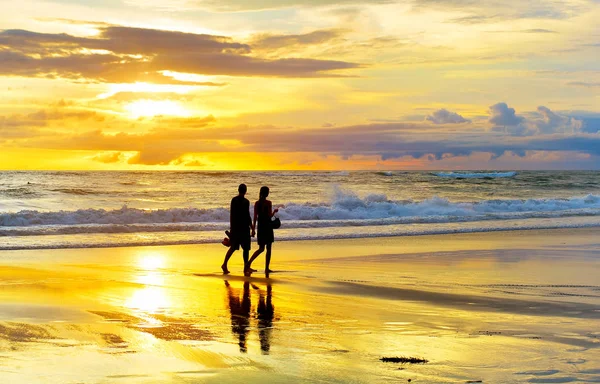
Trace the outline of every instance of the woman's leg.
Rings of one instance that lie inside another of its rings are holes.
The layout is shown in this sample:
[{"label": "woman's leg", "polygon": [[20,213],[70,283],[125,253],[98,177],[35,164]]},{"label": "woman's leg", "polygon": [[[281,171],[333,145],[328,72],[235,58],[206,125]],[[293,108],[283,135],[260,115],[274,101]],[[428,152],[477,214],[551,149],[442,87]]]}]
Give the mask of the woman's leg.
[{"label": "woman's leg", "polygon": [[249,270],[251,267],[251,265],[256,258],[264,251],[265,247],[264,245],[260,245],[259,247],[254,253],[250,259],[245,267],[245,270]]},{"label": "woman's leg", "polygon": [[266,257],[265,272],[270,273],[268,272],[272,272],[269,267],[270,265],[271,255],[272,243],[268,243],[267,245],[266,243]]}]

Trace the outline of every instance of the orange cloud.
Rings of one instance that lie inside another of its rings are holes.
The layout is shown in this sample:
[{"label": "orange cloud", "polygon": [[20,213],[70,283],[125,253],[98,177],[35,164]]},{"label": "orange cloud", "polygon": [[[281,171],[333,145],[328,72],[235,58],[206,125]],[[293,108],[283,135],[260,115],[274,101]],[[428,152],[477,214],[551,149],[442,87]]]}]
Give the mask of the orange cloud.
[{"label": "orange cloud", "polygon": [[118,83],[143,82],[206,85],[223,85],[216,83],[178,80],[165,74],[166,71],[203,75],[253,76],[272,77],[338,77],[343,75],[331,71],[359,68],[358,64],[341,61],[304,58],[286,58],[266,59],[250,55],[252,49],[249,45],[235,42],[229,37],[117,26],[100,27],[100,34],[96,37],[79,37],[66,34],[39,33],[22,30],[5,30],[0,32],[0,76],[53,77],[59,77],[77,80]]}]

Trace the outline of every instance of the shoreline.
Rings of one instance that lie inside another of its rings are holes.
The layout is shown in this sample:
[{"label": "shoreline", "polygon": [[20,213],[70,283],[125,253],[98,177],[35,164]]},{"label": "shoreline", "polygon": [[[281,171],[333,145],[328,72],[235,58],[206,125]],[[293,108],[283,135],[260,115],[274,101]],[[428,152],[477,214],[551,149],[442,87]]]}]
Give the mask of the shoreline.
[{"label": "shoreline", "polygon": [[[376,234],[372,233],[368,234],[346,235],[342,237],[338,235],[327,235],[297,238],[276,238],[277,243],[311,242],[318,241],[332,241],[403,238],[411,238],[431,236],[448,236],[470,234],[507,233],[546,231],[567,231],[600,230],[600,223],[585,223],[569,225],[551,225],[534,227],[528,226],[518,227],[496,228],[481,229],[475,228],[462,228],[443,230],[434,230],[424,233],[408,233],[392,234],[386,233]],[[0,245],[0,251],[54,250],[67,249],[99,249],[145,247],[159,247],[185,245],[213,245],[220,244],[220,240],[186,240],[160,241],[144,243],[135,242],[115,243],[99,243],[87,245],[82,244],[44,245],[37,245],[25,247]],[[43,235],[37,236],[6,236],[14,239],[21,237],[26,238],[44,239]],[[75,235],[47,235],[55,237],[84,236],[90,234],[77,234]],[[94,234],[97,235],[112,235],[108,234]],[[161,233],[173,233],[171,232],[157,232]],[[185,230],[186,234],[192,233]]]}]

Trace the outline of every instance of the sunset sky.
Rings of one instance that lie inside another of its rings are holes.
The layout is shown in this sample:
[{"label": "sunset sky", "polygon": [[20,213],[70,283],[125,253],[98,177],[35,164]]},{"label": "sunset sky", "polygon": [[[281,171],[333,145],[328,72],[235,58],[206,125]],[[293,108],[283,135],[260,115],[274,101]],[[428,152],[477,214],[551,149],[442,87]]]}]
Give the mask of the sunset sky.
[{"label": "sunset sky", "polygon": [[600,169],[600,0],[535,1],[497,0],[373,0],[158,0],[56,1],[3,0],[0,23],[0,169],[162,169],[166,170],[297,169]]}]

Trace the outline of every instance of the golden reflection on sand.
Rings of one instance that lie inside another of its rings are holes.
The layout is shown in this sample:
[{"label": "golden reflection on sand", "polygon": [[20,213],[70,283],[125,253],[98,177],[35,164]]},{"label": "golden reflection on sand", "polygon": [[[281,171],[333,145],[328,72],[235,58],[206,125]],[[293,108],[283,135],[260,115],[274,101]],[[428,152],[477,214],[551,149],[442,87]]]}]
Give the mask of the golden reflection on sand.
[{"label": "golden reflection on sand", "polygon": [[[125,299],[124,306],[132,310],[148,314],[155,314],[170,309],[172,305],[168,291],[164,287],[165,283],[164,268],[166,264],[166,257],[158,251],[154,252],[144,252],[138,255],[136,264],[140,272],[136,275],[134,281],[145,286],[143,288],[135,289],[131,295]],[[147,317],[150,323],[160,324],[161,322],[152,317]]]},{"label": "golden reflection on sand", "polygon": [[[517,235],[512,239],[496,234],[421,238],[278,244],[275,262],[278,272],[266,277],[224,276],[216,271],[223,256],[223,247],[196,246],[5,253],[0,262],[0,381],[15,384],[79,382],[105,384],[119,381],[138,384],[196,382],[219,383],[298,382],[371,383],[408,382],[437,383],[478,381],[491,382],[600,382],[600,295],[597,231],[572,233],[557,232]],[[381,363],[383,357],[403,356],[425,358],[430,363],[418,365]],[[241,271],[241,256],[231,264]],[[559,248],[566,241],[573,249]],[[35,261],[21,262],[24,255]],[[427,252],[437,247],[444,251]]]}]

